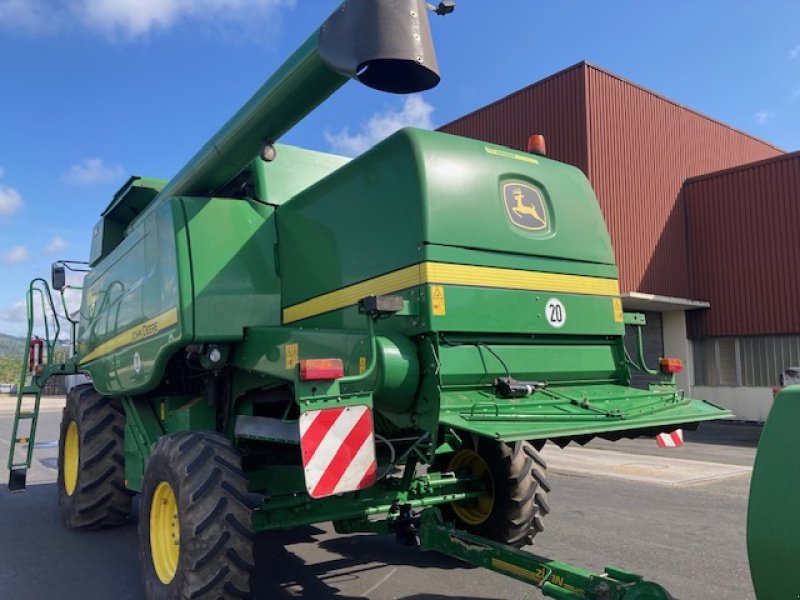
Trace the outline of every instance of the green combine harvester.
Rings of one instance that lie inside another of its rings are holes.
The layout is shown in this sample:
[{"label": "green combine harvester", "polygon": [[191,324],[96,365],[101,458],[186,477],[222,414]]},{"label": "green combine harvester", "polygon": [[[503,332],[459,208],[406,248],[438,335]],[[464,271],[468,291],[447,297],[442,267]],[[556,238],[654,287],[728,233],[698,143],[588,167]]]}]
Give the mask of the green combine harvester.
[{"label": "green combine harvester", "polygon": [[[436,132],[404,129],[354,160],[278,144],[276,140],[350,79],[386,92],[409,93],[429,89],[440,81],[424,3],[418,0],[350,0],[342,5],[171,181],[132,177],[114,197],[94,229],[72,357],[64,362],[31,359],[32,374],[21,388],[9,462],[11,489],[24,489],[32,452],[41,387],[51,374],[87,374],[92,381],[70,389],[61,427],[58,490],[62,518],[69,528],[86,530],[127,524],[134,494],[141,494],[139,529],[143,576],[148,598],[245,597],[250,589],[255,532],[333,521],[338,532],[383,531],[538,584],[553,598],[669,598],[662,588],[618,569],[601,577],[516,550],[532,541],[549,509],[542,445],[653,435],[729,415],[727,411],[687,396],[674,385],[675,360],[662,360],[659,382],[645,391],[630,387],[630,366],[646,369],[641,356],[630,359],[623,343],[626,324],[642,325],[642,316],[623,312],[612,245],[592,189],[580,170],[545,157]],[[36,290],[53,313],[49,288],[40,279],[28,294],[31,331]],[[65,290],[64,263],[55,264],[53,288]],[[57,331],[43,340],[52,358]],[[441,2],[436,13],[452,12],[452,2]],[[15,447],[28,445],[23,460]]]}]

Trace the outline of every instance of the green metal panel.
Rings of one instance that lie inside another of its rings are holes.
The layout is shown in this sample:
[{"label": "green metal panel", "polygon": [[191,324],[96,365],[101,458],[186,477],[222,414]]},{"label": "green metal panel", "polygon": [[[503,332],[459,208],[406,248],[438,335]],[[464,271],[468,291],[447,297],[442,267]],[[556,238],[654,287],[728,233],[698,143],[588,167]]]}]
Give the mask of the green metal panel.
[{"label": "green metal panel", "polygon": [[[609,238],[596,199],[585,177],[576,169],[545,159],[533,159],[537,164],[489,153],[484,143],[439,133],[406,128],[280,207],[281,272],[285,274],[283,293],[284,307],[423,261],[420,250],[430,244],[506,254],[560,259],[564,273],[608,275],[608,269],[586,270],[586,263],[613,268],[614,260]],[[516,227],[507,214],[503,192],[504,181],[526,181],[543,191],[552,223],[545,234]],[[571,270],[570,263],[580,264],[579,272]],[[510,267],[523,268],[512,262]]]},{"label": "green metal panel", "polygon": [[145,467],[152,446],[165,432],[156,414],[150,401],[143,399],[133,400],[129,398],[123,398],[122,402],[126,413],[124,442],[125,450],[125,470],[126,484],[128,488],[137,492],[141,491]]},{"label": "green metal panel", "polygon": [[251,167],[257,199],[272,204],[280,205],[349,162],[349,158],[304,149],[282,144],[275,144],[276,156],[270,163],[257,158],[251,163]]},{"label": "green metal panel", "polygon": [[[615,320],[613,298],[552,292],[535,292],[460,286],[442,286],[438,293],[444,303],[445,314],[435,316],[431,285],[425,287],[427,300],[424,304],[428,310],[427,318],[432,322],[433,329],[441,331],[476,332],[491,332],[497,334],[542,334],[570,336],[575,335],[610,335],[619,336],[624,334],[624,324]],[[563,318],[556,329],[549,319],[547,304],[553,299],[560,301],[564,307]]]},{"label": "green metal panel", "polygon": [[439,348],[440,376],[443,387],[490,384],[498,377],[506,377],[506,366],[515,379],[552,382],[565,381],[599,381],[612,382],[620,375],[621,365],[624,361],[620,348],[601,340],[584,339],[573,345],[553,340],[548,343],[544,341],[537,344],[491,345],[474,345],[470,343],[454,346],[443,345]]},{"label": "green metal panel", "polygon": [[[501,147],[437,132],[415,131],[411,135],[425,179],[426,242],[465,248],[477,248],[517,254],[543,256],[576,261],[610,265],[614,264],[614,255],[601,211],[585,175],[577,168],[542,157],[513,152]],[[513,188],[515,182],[529,185],[540,192],[549,216],[548,225],[543,231],[535,231],[516,225],[509,217],[502,188],[509,183]]]},{"label": "green metal panel", "polygon": [[216,407],[210,406],[205,396],[174,396],[156,399],[151,402],[155,407],[159,421],[165,433],[174,433],[187,430],[216,430]]},{"label": "green metal panel", "polygon": [[790,598],[796,598],[800,589],[800,572],[797,567],[797,560],[800,555],[800,522],[797,518],[797,500],[800,495],[800,471],[797,467],[797,458],[800,453],[800,437],[797,432],[800,421],[800,385],[783,389],[776,397],[760,438],[753,471],[750,490],[747,523],[747,542],[751,574],[757,598],[764,600]]},{"label": "green metal panel", "polygon": [[280,207],[278,211],[278,235],[280,242],[280,270],[283,275],[282,301],[285,306],[419,262],[420,258],[419,246],[424,236],[423,212],[421,204],[423,196],[417,159],[410,136],[399,134],[377,148],[350,163]]},{"label": "green metal panel", "polygon": [[246,327],[276,325],[280,323],[280,286],[274,263],[275,246],[277,242],[274,224],[274,207],[244,200],[185,198],[183,202],[188,228],[194,296],[194,308],[195,342],[241,340]]},{"label": "green metal panel", "polygon": [[570,386],[551,386],[526,398],[511,400],[497,397],[487,391],[447,391],[442,393],[441,423],[457,429],[508,442],[520,440],[553,439],[659,427],[665,430],[681,424],[722,418],[732,414],[703,401],[690,399],[675,391],[647,392],[618,385],[589,384]]}]

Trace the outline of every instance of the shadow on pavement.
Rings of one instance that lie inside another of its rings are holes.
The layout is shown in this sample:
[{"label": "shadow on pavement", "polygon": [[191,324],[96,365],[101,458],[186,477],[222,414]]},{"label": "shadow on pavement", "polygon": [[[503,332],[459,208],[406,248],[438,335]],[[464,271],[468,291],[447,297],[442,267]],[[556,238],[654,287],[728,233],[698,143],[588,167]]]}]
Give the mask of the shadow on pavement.
[{"label": "shadow on pavement", "polygon": [[[255,551],[257,569],[252,582],[254,595],[256,599],[303,598],[324,599],[328,598],[347,599],[370,597],[364,595],[352,596],[342,593],[339,587],[343,584],[348,588],[368,574],[389,567],[411,567],[415,569],[474,569],[474,567],[435,552],[423,552],[416,548],[403,547],[391,537],[367,534],[361,535],[332,536],[323,530],[315,527],[305,527],[289,531],[266,532],[258,535]],[[287,547],[296,544],[313,544],[318,549],[312,553],[320,558],[309,564]],[[455,596],[416,594],[407,598],[466,598],[462,595]],[[370,582],[364,581],[360,587],[368,590]],[[382,579],[378,573],[369,580]],[[401,600],[406,597],[394,596]]]},{"label": "shadow on pavement", "polygon": [[719,421],[717,422],[701,423],[696,431],[685,431],[685,441],[693,443],[733,446],[753,448],[757,447],[764,424]]},{"label": "shadow on pavement", "polygon": [[[55,484],[30,485],[25,492],[13,494],[0,485],[0,538],[3,542],[0,558],[0,597],[43,600],[74,598],[85,600],[140,600],[144,597],[138,553],[138,501],[134,500],[132,521],[124,527],[93,532],[76,532],[68,530],[61,524]],[[440,594],[447,586],[446,578],[475,570],[470,566],[440,554],[402,546],[391,537],[372,535],[339,535],[331,533],[326,526],[262,533],[257,536],[255,551],[257,570],[252,579],[254,600],[292,598],[330,599],[382,598],[402,579],[402,586],[388,596],[401,600],[465,598],[469,596]],[[402,596],[411,590],[437,590],[438,594],[418,593]]]}]

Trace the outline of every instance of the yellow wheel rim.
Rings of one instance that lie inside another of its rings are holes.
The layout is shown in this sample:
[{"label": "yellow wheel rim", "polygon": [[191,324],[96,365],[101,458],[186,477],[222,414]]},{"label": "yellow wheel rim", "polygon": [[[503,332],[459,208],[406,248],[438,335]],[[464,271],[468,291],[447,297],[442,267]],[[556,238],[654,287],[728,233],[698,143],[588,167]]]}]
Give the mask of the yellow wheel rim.
[{"label": "yellow wheel rim", "polygon": [[169,584],[174,578],[177,571],[180,553],[180,527],[176,497],[169,483],[162,481],[157,486],[152,498],[150,514],[150,542],[153,564],[157,575],[163,584]]},{"label": "yellow wheel rim", "polygon": [[66,494],[69,496],[73,495],[77,486],[79,463],[79,439],[77,426],[75,422],[71,421],[68,426],[64,443],[63,474],[63,481]]},{"label": "yellow wheel rim", "polygon": [[477,498],[470,499],[450,504],[456,514],[467,525],[476,526],[485,522],[491,514],[494,507],[495,499],[494,488],[490,470],[484,459],[473,450],[464,449],[456,453],[452,458],[449,465],[449,471],[468,471],[474,478],[486,480],[489,485],[488,491]]}]

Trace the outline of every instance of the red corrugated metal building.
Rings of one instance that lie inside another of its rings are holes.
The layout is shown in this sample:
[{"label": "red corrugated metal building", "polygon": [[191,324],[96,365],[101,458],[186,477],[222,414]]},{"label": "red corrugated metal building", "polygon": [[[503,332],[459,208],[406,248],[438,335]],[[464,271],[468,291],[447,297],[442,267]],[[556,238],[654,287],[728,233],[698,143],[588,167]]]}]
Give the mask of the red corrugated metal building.
[{"label": "red corrugated metal building", "polygon": [[690,321],[690,338],[700,338],[739,335],[777,335],[800,332],[800,151],[771,159],[694,178],[685,183],[683,194],[687,209],[691,285],[694,296],[709,301],[714,310],[700,311]]},{"label": "red corrugated metal building", "polygon": [[[789,278],[800,263],[798,237],[790,232],[791,224],[800,224],[800,159],[766,143],[584,61],[440,128],[444,131],[524,150],[531,133],[545,134],[549,157],[573,164],[585,172],[594,187],[614,242],[625,308],[646,311],[659,342],[651,349],[652,355],[679,355],[691,366],[681,383],[688,388],[748,387],[743,382],[756,381],[763,392],[756,404],[763,405],[768,382],[778,377],[769,370],[791,360],[795,337],[800,351],[800,311],[788,304],[792,295],[796,301],[800,278],[795,277],[787,293],[765,299],[769,316],[754,316],[754,305],[761,289],[771,295],[781,276]],[[748,378],[742,375],[746,362],[742,348],[754,340],[746,336],[784,336],[774,344],[790,349],[772,352],[774,360],[763,369],[762,377]],[[718,338],[726,349],[733,338],[735,381],[723,375]],[[747,245],[760,248],[749,254],[742,254]],[[687,331],[698,340],[693,351]],[[692,369],[693,355],[698,355],[698,369]]]}]

